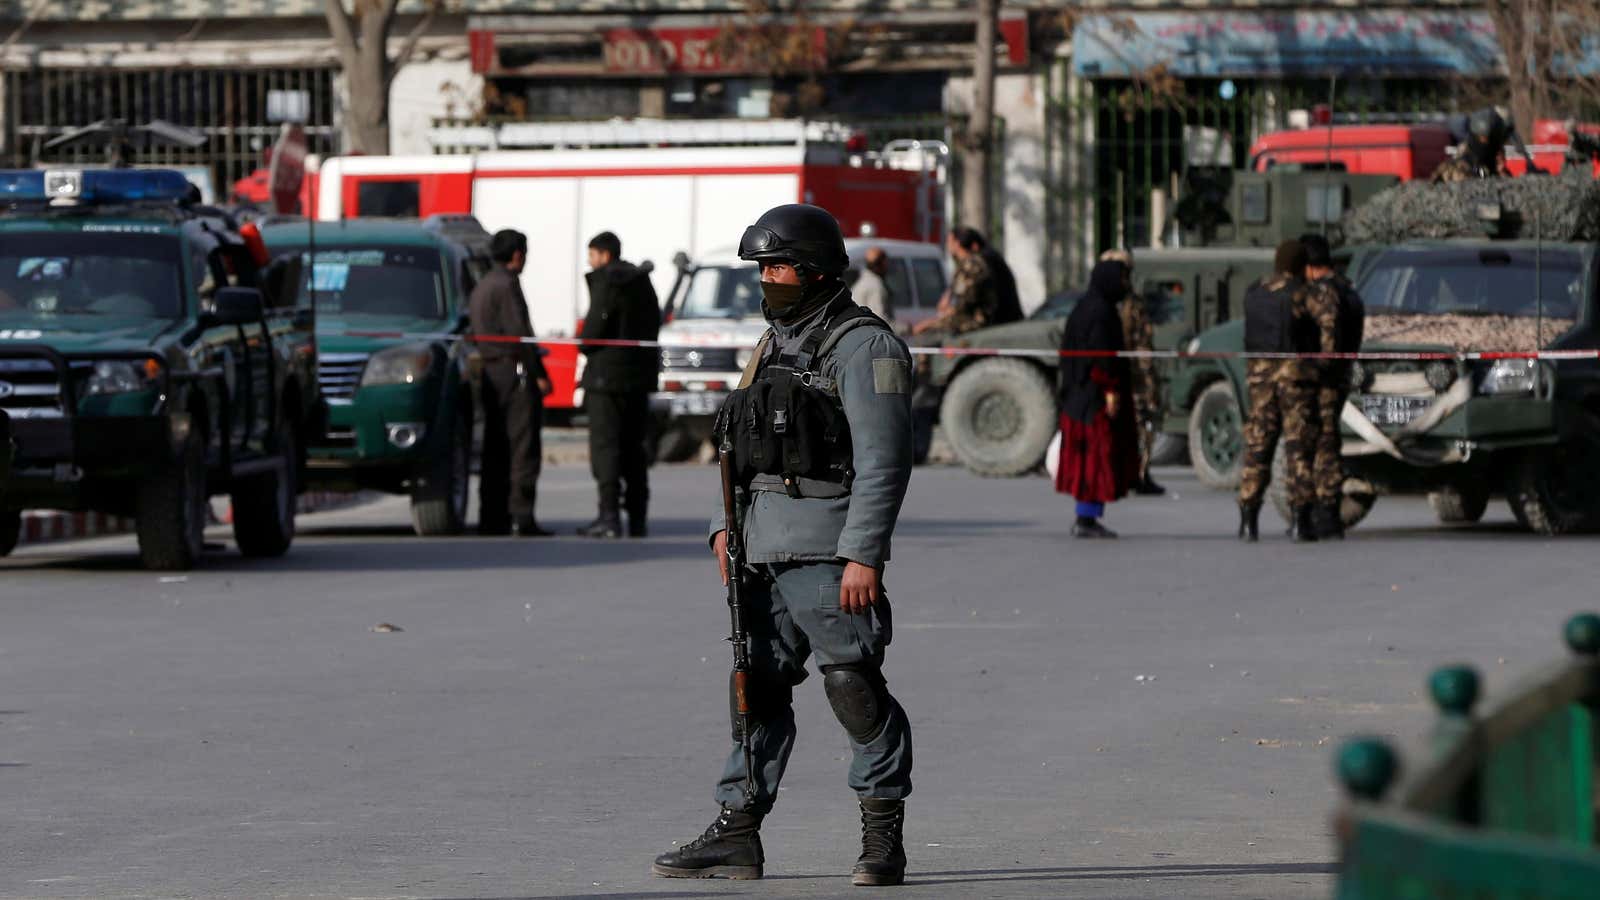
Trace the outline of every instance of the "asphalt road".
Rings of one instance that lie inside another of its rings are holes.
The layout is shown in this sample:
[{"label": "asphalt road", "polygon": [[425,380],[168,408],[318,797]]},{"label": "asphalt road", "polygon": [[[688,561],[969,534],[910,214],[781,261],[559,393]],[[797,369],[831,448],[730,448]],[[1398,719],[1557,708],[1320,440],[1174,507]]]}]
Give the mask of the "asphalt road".
[{"label": "asphalt road", "polygon": [[[716,486],[711,468],[658,468],[655,536],[638,542],[413,539],[400,500],[308,517],[287,559],[251,563],[228,551],[182,580],[137,570],[131,537],[34,548],[0,565],[0,897],[570,897],[862,896],[844,877],[858,849],[855,804],[845,784],[846,744],[814,678],[797,691],[801,735],[778,808],[765,827],[769,879],[760,883],[662,881],[647,876],[653,854],[696,835],[712,817],[711,785],[727,747],[725,609],[702,534]],[[1120,542],[1073,542],[1070,505],[1039,479],[984,481],[953,468],[917,472],[887,583],[898,610],[887,675],[914,722],[918,768],[907,833],[913,897],[1304,898],[1331,896],[1332,748],[1350,732],[1420,733],[1431,720],[1420,686],[1434,664],[1465,659],[1483,665],[1490,694],[1560,652],[1560,623],[1593,600],[1591,540],[1548,541],[1515,533],[1502,503],[1476,528],[1438,529],[1423,502],[1386,499],[1348,542],[1297,548],[1278,536],[1253,547],[1232,540],[1233,504],[1174,470],[1163,475],[1176,495],[1115,504],[1108,519]],[[567,533],[591,513],[592,489],[581,466],[548,468],[540,512]]]}]

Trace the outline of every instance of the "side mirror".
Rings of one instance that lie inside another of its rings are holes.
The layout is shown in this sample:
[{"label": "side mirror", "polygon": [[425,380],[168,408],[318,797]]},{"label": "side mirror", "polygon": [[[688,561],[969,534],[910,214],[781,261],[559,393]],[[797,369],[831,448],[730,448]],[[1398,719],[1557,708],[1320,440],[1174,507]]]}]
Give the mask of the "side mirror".
[{"label": "side mirror", "polygon": [[261,321],[264,316],[264,305],[261,290],[249,287],[225,287],[215,290],[212,302],[213,309],[211,317],[217,325],[244,325]]}]

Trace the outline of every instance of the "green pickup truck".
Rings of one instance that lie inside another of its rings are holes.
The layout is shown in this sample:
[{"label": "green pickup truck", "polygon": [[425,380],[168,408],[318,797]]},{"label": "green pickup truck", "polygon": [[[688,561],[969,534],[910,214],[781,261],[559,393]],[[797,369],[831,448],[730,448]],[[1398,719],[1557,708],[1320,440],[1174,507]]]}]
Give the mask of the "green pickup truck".
[{"label": "green pickup truck", "polygon": [[308,482],[332,490],[368,489],[410,495],[413,530],[420,536],[459,534],[464,527],[472,458],[473,409],[467,363],[469,345],[450,337],[464,333],[469,293],[485,266],[487,234],[456,216],[422,221],[358,219],[332,223],[270,225],[262,233],[273,253],[307,262],[315,254],[301,281],[301,302],[314,303],[318,313],[319,381],[329,408],[329,429],[309,447]]},{"label": "green pickup truck", "polygon": [[15,548],[23,509],[90,510],[135,518],[141,561],[151,569],[184,570],[196,564],[202,552],[210,495],[231,494],[237,547],[248,556],[281,556],[292,542],[305,439],[321,429],[313,308],[295,298],[296,261],[262,266],[266,251],[253,234],[242,234],[223,212],[189,203],[190,186],[180,173],[164,170],[0,171],[0,416],[9,435],[9,466],[0,466],[0,556]]}]

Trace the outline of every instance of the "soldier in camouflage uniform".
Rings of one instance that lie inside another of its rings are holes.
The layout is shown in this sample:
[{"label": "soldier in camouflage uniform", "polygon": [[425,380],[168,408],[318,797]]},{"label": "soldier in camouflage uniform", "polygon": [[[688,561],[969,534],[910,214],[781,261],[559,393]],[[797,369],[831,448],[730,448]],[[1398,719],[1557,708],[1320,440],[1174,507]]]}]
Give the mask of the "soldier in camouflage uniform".
[{"label": "soldier in camouflage uniform", "polygon": [[[1241,539],[1255,542],[1259,537],[1259,510],[1270,480],[1272,461],[1281,435],[1286,456],[1287,490],[1294,513],[1292,533],[1297,542],[1314,541],[1312,468],[1317,434],[1316,389],[1324,367],[1319,361],[1299,359],[1249,359],[1247,366],[1249,409],[1244,431],[1246,454],[1240,485]],[[1313,353],[1334,351],[1337,308],[1312,295],[1305,282],[1306,249],[1298,240],[1282,242],[1275,253],[1274,274],[1253,285],[1245,295],[1245,350],[1254,353]]]},{"label": "soldier in camouflage uniform", "polygon": [[[1149,471],[1158,427],[1160,410],[1159,379],[1153,357],[1130,359],[1131,389],[1139,431],[1140,460],[1139,481],[1133,487],[1134,492],[1143,495],[1162,495],[1166,490],[1152,479]],[[1125,348],[1129,350],[1153,351],[1153,328],[1143,296],[1133,289],[1132,279],[1133,259],[1131,252],[1121,248],[1105,251],[1100,257],[1101,261],[1122,262],[1129,274],[1128,293],[1117,307],[1123,330]]]},{"label": "soldier in camouflage uniform", "polygon": [[[970,249],[958,237],[968,229],[953,229],[946,244],[955,266],[947,304],[941,303],[941,315],[917,326],[912,334],[940,338],[956,335],[984,327],[994,321],[998,303],[997,288],[993,274],[980,252]],[[915,343],[928,345],[929,339]]]},{"label": "soldier in camouflage uniform", "polygon": [[1488,108],[1474,112],[1468,120],[1465,138],[1457,145],[1455,155],[1441,163],[1429,178],[1432,183],[1457,183],[1479,178],[1504,177],[1511,174],[1506,165],[1505,150],[1508,141],[1514,140],[1514,129],[1496,109]]},{"label": "soldier in camouflage uniform", "polygon": [[[1321,539],[1345,537],[1341,512],[1344,478],[1340,418],[1350,390],[1351,364],[1343,359],[1325,362],[1317,393],[1318,430],[1313,467],[1317,536]],[[1307,284],[1312,293],[1311,307],[1320,329],[1329,309],[1334,310],[1336,327],[1335,350],[1340,353],[1358,353],[1363,337],[1366,312],[1361,298],[1349,281],[1334,269],[1329,242],[1320,234],[1306,234],[1300,239],[1307,249]]]}]

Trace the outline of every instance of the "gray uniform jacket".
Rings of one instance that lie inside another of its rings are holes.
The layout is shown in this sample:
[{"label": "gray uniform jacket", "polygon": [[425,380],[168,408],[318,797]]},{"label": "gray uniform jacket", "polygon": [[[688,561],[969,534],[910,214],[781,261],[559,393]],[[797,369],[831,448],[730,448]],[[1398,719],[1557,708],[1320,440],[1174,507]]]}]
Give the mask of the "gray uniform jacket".
[{"label": "gray uniform jacket", "polygon": [[[791,498],[780,489],[753,488],[744,516],[745,555],[749,564],[849,560],[876,568],[889,560],[891,539],[913,468],[913,437],[911,417],[911,357],[903,340],[884,328],[868,325],[851,328],[814,368],[836,383],[850,431],[855,477],[849,493],[833,499]],[[795,324],[775,323],[767,355],[769,359],[786,347],[799,344],[810,329],[822,326],[819,315]],[[720,500],[710,530],[712,538],[725,527]]]}]

